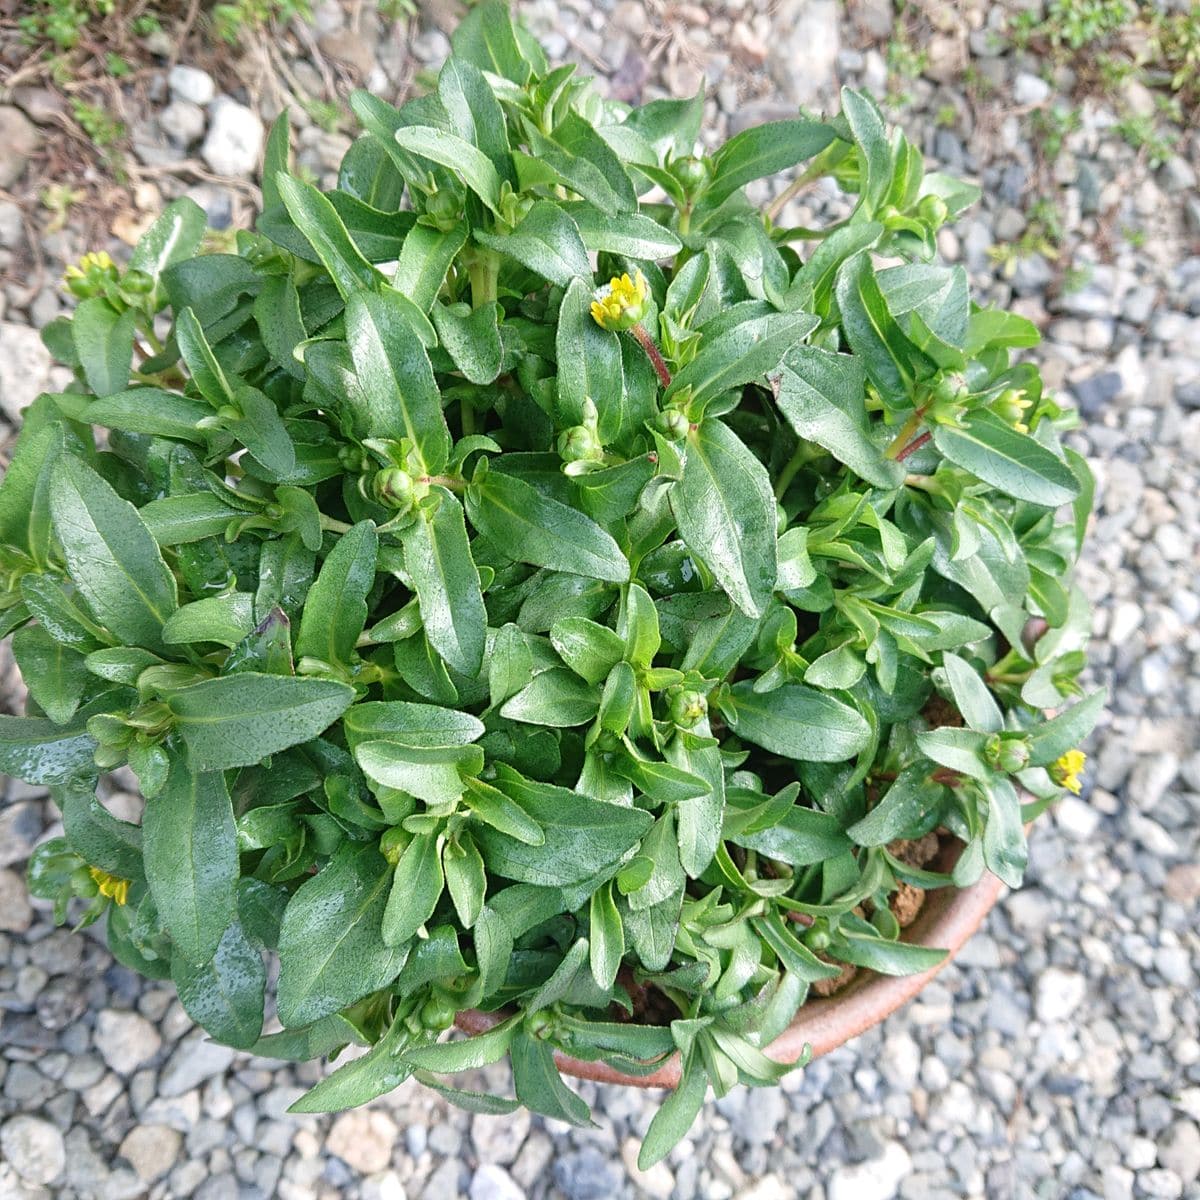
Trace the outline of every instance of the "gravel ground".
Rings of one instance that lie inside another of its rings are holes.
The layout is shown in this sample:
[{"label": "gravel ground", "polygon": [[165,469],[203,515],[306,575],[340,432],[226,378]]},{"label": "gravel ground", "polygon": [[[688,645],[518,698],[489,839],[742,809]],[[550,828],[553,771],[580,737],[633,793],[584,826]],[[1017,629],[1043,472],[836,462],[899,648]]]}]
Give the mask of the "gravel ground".
[{"label": "gravel ground", "polygon": [[[641,1174],[633,1161],[656,1100],[641,1093],[583,1084],[599,1123],[584,1132],[525,1115],[471,1118],[414,1085],[338,1118],[287,1117],[285,1109],[322,1068],[280,1066],[204,1042],[167,989],[117,967],[96,936],[53,930],[44,906],[27,901],[20,874],[32,846],[53,829],[51,805],[35,791],[10,780],[0,821],[0,1199],[155,1197],[408,1200],[653,1197],[663,1200],[825,1200],[1200,1197],[1200,1008],[1198,974],[1200,763],[1200,271],[1196,133],[1154,170],[1113,129],[1119,114],[1148,103],[1135,84],[1112,101],[1070,99],[1080,117],[1053,159],[1035,112],[1068,100],[1073,79],[1002,47],[1002,6],[923,4],[925,61],[904,73],[888,0],[861,0],[846,13],[832,0],[728,0],[722,5],[536,0],[521,6],[556,58],[579,58],[625,99],[691,91],[708,75],[712,127],[727,131],[829,100],[837,81],[891,90],[892,111],[935,161],[981,180],[986,200],[942,245],[990,296],[1036,320],[1047,334],[1038,355],[1050,384],[1074,395],[1086,422],[1074,439],[1098,472],[1098,514],[1082,581],[1097,607],[1092,671],[1113,696],[1096,736],[1085,795],[1065,800],[1035,831],[1027,886],[1004,901],[954,966],[883,1026],[789,1079],[781,1091],[736,1091],[712,1106],[666,1163]],[[185,68],[151,81],[149,106],[131,130],[137,162],[159,172],[134,176],[133,201],[112,224],[126,238],[164,198],[186,190],[204,203],[216,227],[246,217],[269,97],[216,95],[209,75]],[[45,213],[0,200],[0,402],[8,419],[56,378],[33,332],[60,309],[52,279],[83,248],[80,230],[45,231]],[[361,39],[346,35],[341,10],[329,2],[317,8],[320,58],[291,64],[301,84],[324,66],[390,95],[447,52],[437,25],[378,33],[367,5]],[[0,104],[0,187],[44,185],[36,95],[23,97],[24,111]],[[347,139],[310,125],[300,133],[300,158],[318,174],[332,171]],[[1057,248],[1038,244],[1049,196],[1062,216]],[[809,217],[827,206],[821,193],[807,199]],[[12,704],[20,691],[3,659]]]}]

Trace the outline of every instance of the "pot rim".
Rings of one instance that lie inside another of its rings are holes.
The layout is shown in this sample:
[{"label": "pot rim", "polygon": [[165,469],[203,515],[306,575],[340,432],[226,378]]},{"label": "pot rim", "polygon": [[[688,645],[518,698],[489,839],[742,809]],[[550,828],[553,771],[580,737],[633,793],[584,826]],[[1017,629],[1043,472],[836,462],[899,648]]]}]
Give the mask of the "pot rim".
[{"label": "pot rim", "polygon": [[[832,1051],[876,1025],[912,999],[953,958],[981,924],[1004,890],[1004,883],[989,872],[964,890],[949,886],[926,891],[924,903],[916,919],[902,932],[902,941],[948,950],[941,963],[917,975],[886,976],[860,969],[852,981],[834,995],[805,1002],[788,1028],[763,1051],[776,1062],[796,1062],[810,1045],[814,1059]],[[680,1061],[676,1052],[651,1075],[629,1076],[602,1062],[581,1060],[557,1051],[554,1060],[564,1074],[585,1080],[643,1088],[676,1088],[680,1081]],[[494,1027],[509,1014],[468,1010],[459,1014],[455,1024],[467,1034],[478,1035]],[[943,869],[949,871],[963,848],[958,844],[947,848]]]}]

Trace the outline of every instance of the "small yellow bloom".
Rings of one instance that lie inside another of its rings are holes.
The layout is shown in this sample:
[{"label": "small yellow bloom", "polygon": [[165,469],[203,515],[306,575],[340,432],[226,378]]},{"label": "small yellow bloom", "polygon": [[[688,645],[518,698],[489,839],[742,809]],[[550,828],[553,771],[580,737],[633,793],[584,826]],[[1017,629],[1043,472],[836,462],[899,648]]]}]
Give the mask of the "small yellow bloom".
[{"label": "small yellow bloom", "polygon": [[67,266],[65,274],[67,278],[83,278],[93,271],[108,271],[116,266],[107,252],[99,252],[89,252],[82,257],[77,265]]},{"label": "small yellow bloom", "polygon": [[1084,768],[1086,761],[1086,754],[1078,749],[1071,749],[1064,754],[1051,766],[1051,775],[1062,787],[1076,795],[1080,794],[1082,785],[1079,777]]},{"label": "small yellow bloom", "polygon": [[594,319],[601,327],[611,330],[621,330],[630,328],[639,322],[644,314],[649,290],[647,281],[639,269],[634,279],[628,273],[613,277],[610,282],[596,290],[590,311]]},{"label": "small yellow bloom", "polygon": [[91,867],[89,873],[96,884],[101,895],[111,898],[114,902],[121,906],[127,903],[130,881],[113,875],[97,867]]}]

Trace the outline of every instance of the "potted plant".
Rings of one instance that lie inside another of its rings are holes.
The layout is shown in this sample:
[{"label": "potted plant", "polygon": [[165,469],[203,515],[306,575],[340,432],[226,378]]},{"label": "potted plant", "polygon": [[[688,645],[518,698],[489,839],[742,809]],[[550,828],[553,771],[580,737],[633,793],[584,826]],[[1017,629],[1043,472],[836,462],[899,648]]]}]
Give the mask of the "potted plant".
[{"label": "potted plant", "polygon": [[[1087,466],[1059,440],[1074,419],[1012,353],[1038,341],[1028,320],[971,303],[963,269],[938,264],[934,236],[975,191],[933,173],[866,96],[846,90],[836,119],[800,117],[745,130],[710,155],[696,154],[703,97],[625,107],[546,57],[497,3],[468,15],[433,91],[397,109],[363,92],[351,99],[363,129],[328,193],[289,172],[286,115],[268,139],[259,225],[213,253],[199,208],[177,200],[142,238],[126,268],[93,254],[69,274],[79,307],[44,333],[76,382],[31,406],[0,493],[4,625],[30,693],[29,715],[0,720],[0,769],[50,787],[65,829],[32,857],[30,889],[82,924],[104,916],[112,953],[131,969],[174,981],[185,1009],[219,1041],[265,1055],[308,1060],[363,1046],[295,1106],[309,1112],[363,1103],[412,1075],[468,1107],[499,1113],[519,1104],[576,1123],[589,1112],[555,1067],[631,1082],[679,1084],[648,1131],[642,1163],[655,1162],[685,1133],[710,1087],[772,1083],[808,1055],[877,1020],[943,961],[1025,863],[1024,823],[1077,779],[1100,694],[1072,703],[1089,625],[1086,601],[1068,581],[1092,505]],[[821,230],[778,225],[785,198],[819,181],[854,198],[848,218]],[[116,819],[95,795],[101,773],[126,765],[145,799],[140,824]],[[516,1098],[459,1091],[446,1078],[509,1056]],[[802,173],[764,216],[746,186],[793,167]],[[263,1034],[268,955],[278,956],[277,1032]],[[472,1036],[442,1040],[456,1020]]]}]

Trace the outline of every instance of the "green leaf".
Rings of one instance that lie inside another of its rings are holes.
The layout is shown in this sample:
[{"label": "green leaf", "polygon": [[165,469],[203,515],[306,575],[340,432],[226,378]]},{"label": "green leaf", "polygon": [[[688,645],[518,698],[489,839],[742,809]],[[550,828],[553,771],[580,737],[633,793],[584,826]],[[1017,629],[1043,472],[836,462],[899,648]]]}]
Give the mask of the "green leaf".
[{"label": "green leaf", "polygon": [[798,437],[819,444],[869,483],[888,488],[897,486],[904,476],[903,465],[886,460],[871,436],[871,426],[865,408],[865,371],[857,358],[817,347],[796,346],[787,353],[781,366],[775,398],[778,408]]},{"label": "green leaf", "polygon": [[503,346],[498,320],[499,306],[495,303],[485,303],[471,310],[465,303],[450,305],[437,303],[432,310],[433,322],[441,345],[455,365],[470,382],[478,384],[490,383],[499,375],[503,362]]},{"label": "green leaf", "polygon": [[162,649],[161,629],[164,621],[178,605],[175,579],[162,558],[157,544],[133,505],[121,498],[104,479],[82,461],[67,455],[55,465],[50,505],[54,526],[73,581],[97,619],[123,641],[155,650]]},{"label": "green leaf", "polygon": [[118,430],[180,440],[203,445],[210,435],[199,426],[200,421],[212,416],[212,408],[208,404],[157,388],[138,387],[111,394],[88,405],[82,417],[90,423]]},{"label": "green leaf", "polygon": [[553,171],[567,186],[604,213],[612,215],[637,211],[637,197],[631,181],[622,161],[590,124],[576,112],[569,111],[548,136],[531,127],[528,131],[529,146],[534,156]]},{"label": "green leaf", "polygon": [[597,986],[606,992],[613,987],[624,954],[625,942],[623,925],[620,914],[612,895],[611,884],[605,884],[593,892],[589,904],[589,919],[588,932],[590,969]]},{"label": "green leaf", "polygon": [[1004,729],[1004,719],[998,704],[977,671],[964,660],[953,654],[948,653],[943,655],[943,667],[950,685],[955,704],[970,729],[994,734]]},{"label": "green leaf", "polygon": [[340,537],[325,561],[307,597],[295,646],[297,656],[310,656],[329,664],[347,664],[352,660],[357,640],[365,627],[368,611],[366,599],[374,583],[378,548],[378,540],[373,522],[364,519]]},{"label": "green leaf", "polygon": [[520,1101],[534,1112],[577,1126],[592,1126],[588,1105],[565,1084],[555,1064],[551,1044],[521,1031],[516,1034],[510,1050],[515,1093]]},{"label": "green leaf", "polygon": [[1028,861],[1028,849],[1021,812],[1021,799],[1011,781],[1005,778],[997,778],[988,789],[988,811],[983,837],[984,858],[988,869],[1009,887],[1020,887]]},{"label": "green leaf", "polygon": [[173,757],[163,790],[147,802],[143,816],[146,876],[159,913],[179,953],[191,963],[202,964],[215,955],[223,935],[237,915],[236,887],[239,870],[235,824],[231,799],[220,771],[194,772],[182,757]]},{"label": "green leaf", "polygon": [[95,770],[92,757],[97,744],[82,726],[64,729],[49,719],[0,715],[0,772],[36,785],[56,785]]},{"label": "green leaf", "polygon": [[832,141],[834,135],[831,126],[807,120],[785,120],[762,124],[744,130],[727,141],[713,156],[711,179],[702,197],[705,208],[716,208],[748,182],[771,175],[814,157]]},{"label": "green leaf", "polygon": [[438,78],[438,95],[456,134],[484,152],[492,162],[500,176],[515,187],[517,181],[510,150],[504,113],[495,94],[477,65],[457,55],[452,55],[444,64]]},{"label": "green leaf", "polygon": [[467,780],[466,803],[474,817],[496,830],[530,846],[542,846],[545,841],[545,835],[539,824],[532,818],[515,802],[498,789],[477,779]]},{"label": "green leaf", "polygon": [[584,724],[595,718],[600,700],[597,689],[566,667],[550,669],[535,675],[529,684],[504,703],[500,711],[502,716],[510,720],[558,728],[565,728]]},{"label": "green leaf", "polygon": [[168,619],[163,628],[163,640],[167,645],[187,644],[210,641],[233,648],[255,629],[252,594],[235,592],[221,597],[209,597],[183,605]]},{"label": "green leaf", "polygon": [[448,842],[443,851],[443,868],[445,873],[446,885],[460,923],[464,929],[472,928],[480,916],[487,891],[487,878],[483,860],[469,832],[463,832],[456,840]]},{"label": "green leaf", "polygon": [[546,887],[569,886],[615,869],[629,849],[638,843],[652,824],[651,816],[641,810],[603,802],[556,786],[529,781],[502,767],[497,786],[544,831],[544,844],[535,847],[486,826],[476,827],[475,835],[489,871],[520,882],[536,883]]},{"label": "green leaf", "polygon": [[484,732],[484,723],[471,714],[433,705],[401,701],[381,702],[376,701],[355,704],[343,715],[342,726],[351,750],[363,741],[382,740],[410,747],[437,747],[465,745],[480,738]]},{"label": "green leaf", "polygon": [[1010,496],[1052,508],[1069,502],[1078,494],[1079,485],[1069,466],[1034,438],[1020,432],[987,410],[977,410],[967,415],[961,427],[938,425],[933,430],[933,443],[947,459]]},{"label": "green leaf", "polygon": [[736,606],[749,616],[758,616],[766,605],[777,578],[775,550],[775,502],[766,468],[729,428],[720,421],[705,420],[689,432],[682,479],[671,489],[670,502],[681,536],[694,557],[705,565]]},{"label": "green leaf", "polygon": [[454,55],[473,64],[478,68],[519,84],[526,84],[532,72],[541,73],[546,70],[545,58],[536,42],[522,37],[512,22],[508,6],[503,0],[490,0],[469,9],[454,31],[451,42]]},{"label": "green leaf", "polygon": [[258,1043],[263,1025],[266,972],[260,952],[248,940],[240,924],[234,920],[225,931],[212,958],[198,966],[180,955],[173,956],[171,966],[172,976],[185,1012],[218,1042],[239,1049],[250,1049]]},{"label": "green leaf", "polygon": [[805,866],[834,858],[850,849],[851,845],[837,818],[823,812],[794,805],[778,823],[753,833],[740,833],[730,839],[738,844],[794,866]]},{"label": "green leaf", "polygon": [[295,378],[301,380],[305,378],[304,366],[296,359],[295,351],[307,337],[299,295],[294,279],[290,276],[271,276],[265,280],[254,304],[254,315],[265,346],[273,359]]},{"label": "green leaf", "polygon": [[704,1104],[708,1087],[708,1078],[701,1064],[699,1053],[685,1060],[678,1088],[668,1094],[649,1125],[638,1155],[638,1168],[645,1171],[662,1161],[683,1138],[694,1123]]},{"label": "green leaf", "polygon": [[149,503],[138,512],[159,547],[167,547],[190,543],[223,535],[230,522],[244,514],[226,504],[221,498],[210,492],[167,496]]},{"label": "green leaf", "polygon": [[558,420],[562,426],[578,425],[583,421],[585,401],[591,400],[599,413],[599,432],[601,441],[609,441],[617,435],[622,425],[622,408],[625,392],[622,354],[618,334],[599,326],[590,314],[593,292],[589,279],[577,278],[570,281],[560,309],[556,336]]},{"label": "green leaf", "polygon": [[462,506],[454,496],[445,492],[433,508],[421,507],[416,519],[403,534],[405,568],[416,590],[426,637],[450,667],[468,676],[477,676],[481,670],[486,642],[487,617],[480,586],[479,575],[472,557]]},{"label": "green leaf", "polygon": [[473,231],[475,240],[492,249],[507,255],[550,282],[565,287],[577,277],[587,280],[590,293],[591,270],[586,247],[571,216],[556,204],[539,200],[534,203],[527,214],[509,234],[494,234],[479,230]]},{"label": "green leaf", "polygon": [[627,258],[655,261],[674,256],[682,247],[681,241],[674,232],[646,215],[638,212],[607,214],[585,202],[566,203],[561,210],[572,219],[586,251],[605,252]]},{"label": "green leaf", "polygon": [[281,928],[279,954],[278,1008],[280,1021],[287,1027],[303,1026],[340,1010],[393,981],[407,956],[407,947],[388,947],[382,940],[381,927],[393,870],[374,846],[343,841],[328,864],[301,885],[286,908]]},{"label": "green leaf", "polygon": [[382,939],[390,947],[405,946],[431,916],[443,891],[444,879],[437,838],[430,834],[417,834],[409,843],[396,866],[392,886],[382,920]]},{"label": "green leaf", "polygon": [[58,725],[67,725],[78,707],[89,679],[84,657],[79,651],[63,644],[40,625],[29,625],[17,630],[12,637],[12,653],[30,694],[41,710]]},{"label": "green leaf", "polygon": [[860,191],[861,202],[869,215],[874,216],[892,184],[892,155],[883,118],[878,106],[869,95],[844,87],[841,91],[842,108],[859,150]]},{"label": "green leaf", "polygon": [[64,430],[60,423],[50,423],[39,429],[27,424],[20,431],[11,459],[0,483],[0,544],[13,546],[33,552],[36,561],[45,562],[44,547],[34,545],[39,539],[34,532],[32,515],[38,491],[45,488],[45,477],[62,451],[64,443]]},{"label": "green leaf", "polygon": [[331,680],[244,673],[198,683],[168,694],[165,700],[177,718],[177,728],[188,749],[191,765],[195,771],[211,771],[256,764],[273,754],[316,737],[331,725],[352,702],[355,694],[351,687]]},{"label": "green leaf", "polygon": [[946,789],[932,781],[926,764],[919,762],[908,765],[901,771],[875,807],[845,831],[858,846],[882,846],[898,839],[925,833],[927,817],[942,806]]},{"label": "green leaf", "polygon": [[406,296],[422,311],[428,313],[444,284],[450,265],[465,243],[467,234],[466,224],[460,223],[446,231],[419,224],[414,225],[405,238],[391,287]]},{"label": "green leaf", "polygon": [[296,226],[313,248],[344,300],[363,290],[374,291],[383,283],[383,277],[358,251],[329,200],[313,186],[289,175],[279,174],[276,181],[282,201]]},{"label": "green leaf", "polygon": [[941,728],[917,733],[917,743],[922,753],[938,764],[983,782],[989,781],[994,775],[982,759],[982,751],[987,735],[972,730],[957,728]]},{"label": "green leaf", "polygon": [[75,350],[89,387],[98,396],[105,396],[126,387],[130,377],[136,316],[136,310],[128,309],[119,314],[104,297],[94,297],[81,301],[73,314],[71,326]]},{"label": "green leaf", "polygon": [[129,269],[145,272],[158,284],[164,271],[172,264],[190,259],[196,254],[207,231],[207,218],[203,209],[188,197],[182,197],[169,204],[139,239],[130,257]]},{"label": "green leaf", "polygon": [[1035,725],[1029,734],[1030,766],[1045,766],[1054,762],[1069,750],[1078,747],[1090,733],[1107,700],[1107,691],[1100,689],[1056,716]]},{"label": "green leaf", "polygon": [[555,649],[570,668],[588,683],[594,686],[601,684],[615,665],[625,656],[624,641],[611,629],[582,617],[565,617],[554,623],[550,630],[550,639]]},{"label": "green leaf", "polygon": [[466,1070],[477,1070],[500,1060],[507,1052],[511,1044],[519,1016],[504,1021],[487,1032],[461,1040],[414,1047],[404,1053],[404,1059],[414,1067],[441,1073],[453,1073]]},{"label": "green leaf", "polygon": [[383,786],[404,791],[431,805],[452,805],[460,799],[465,787],[462,773],[477,774],[483,769],[483,750],[477,746],[423,747],[406,746],[387,741],[360,742],[354,756],[367,777]]},{"label": "green leaf", "polygon": [[945,950],[910,943],[889,941],[880,937],[862,936],[846,936],[837,940],[829,949],[830,955],[840,960],[887,975],[900,976],[919,973],[940,965],[948,955]]},{"label": "green leaf", "polygon": [[801,684],[786,684],[768,693],[755,693],[753,681],[744,680],[731,688],[728,701],[721,702],[727,718],[739,737],[785,757],[807,762],[837,762],[853,757],[869,744],[871,727],[856,710],[831,696]]},{"label": "green leaf", "polygon": [[484,203],[492,212],[499,215],[500,191],[500,177],[493,162],[478,148],[455,134],[427,126],[408,126],[397,129],[394,136],[401,148],[453,171]]},{"label": "green leaf", "polygon": [[[379,1040],[366,1053],[343,1064],[317,1084],[289,1107],[288,1113],[314,1113],[337,1112],[363,1104],[396,1088],[412,1074],[412,1068],[400,1058],[413,1039],[406,1020],[397,1018]],[[337,1020],[341,1027],[351,1031],[352,1027],[345,1019],[335,1015],[318,1022],[314,1028],[323,1029],[326,1021]],[[344,1034],[330,1049],[347,1041]],[[275,1037],[288,1036],[289,1030],[285,1032]],[[337,1035],[336,1026],[330,1037]]]},{"label": "green leaf", "polygon": [[665,394],[667,400],[679,395],[688,396],[691,406],[701,406],[734,387],[753,382],[776,370],[788,351],[819,325],[819,318],[807,313],[770,313],[741,321],[713,337],[705,337],[695,358],[675,375]]},{"label": "green leaf", "polygon": [[522,479],[493,470],[481,479],[478,474],[466,492],[468,518],[478,531],[517,560],[556,570],[619,583],[629,579],[629,564],[616,542],[599,526],[577,510],[542,495]]},{"label": "green leaf", "polygon": [[346,312],[346,339],[363,395],[363,409],[354,413],[359,437],[410,439],[428,473],[438,473],[449,458],[450,438],[429,359],[422,341],[407,317],[401,296],[393,291],[380,294],[357,292],[348,301]]},{"label": "green leaf", "polygon": [[842,326],[852,351],[860,358],[868,376],[887,400],[897,403],[910,402],[916,381],[934,373],[935,365],[907,337],[889,310],[876,278],[869,252],[861,251],[846,259],[837,271],[835,290]]}]

